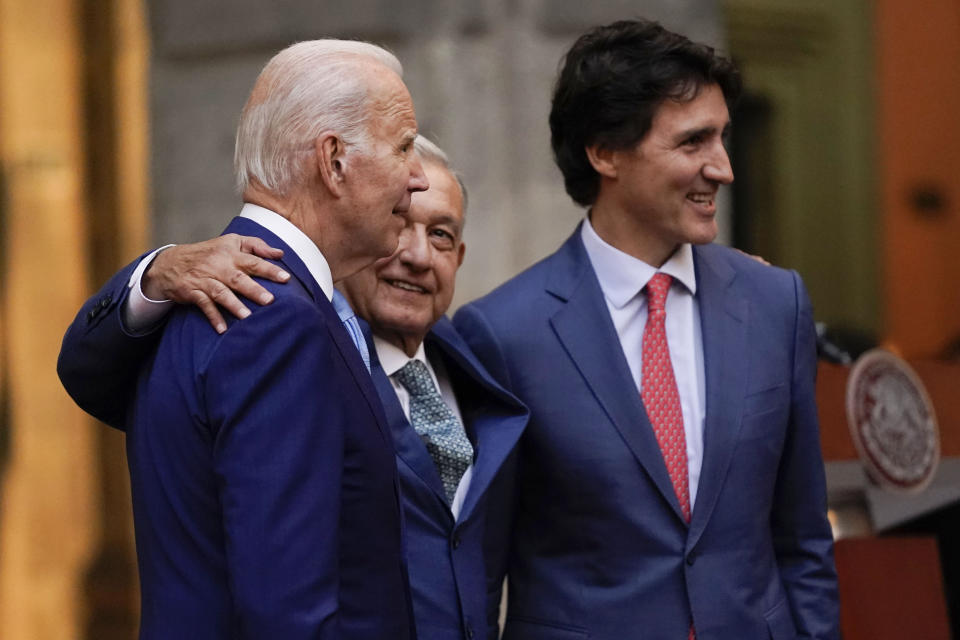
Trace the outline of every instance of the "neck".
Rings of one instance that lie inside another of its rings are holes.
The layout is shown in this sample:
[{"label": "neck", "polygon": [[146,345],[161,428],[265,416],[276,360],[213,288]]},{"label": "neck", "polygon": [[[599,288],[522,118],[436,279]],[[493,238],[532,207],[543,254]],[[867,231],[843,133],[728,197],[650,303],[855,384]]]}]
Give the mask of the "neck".
[{"label": "neck", "polygon": [[267,190],[254,182],[243,192],[243,201],[272,210],[285,218],[304,233],[319,249],[327,261],[335,283],[372,263],[372,259],[344,259],[344,244],[349,250],[350,244],[336,239],[337,235],[330,227],[330,215],[324,215],[331,205],[320,200],[307,189],[302,188],[296,189],[288,196],[281,197]]},{"label": "neck", "polygon": [[425,336],[423,335],[416,335],[406,334],[394,331],[380,331],[374,328],[374,333],[382,339],[403,351],[408,357],[413,358],[416,354]]},{"label": "neck", "polygon": [[290,220],[289,210],[291,205],[286,199],[273,194],[257,183],[251,182],[244,191],[242,195],[242,200],[247,203],[254,204],[270,210],[287,219]]},{"label": "neck", "polygon": [[666,244],[660,241],[644,227],[634,214],[624,210],[608,200],[599,196],[589,212],[591,224],[599,237],[615,248],[656,268],[661,267],[675,252],[679,246]]},{"label": "neck", "polygon": [[285,218],[306,234],[323,252],[324,248],[319,228],[323,218],[316,213],[323,208],[301,189],[295,190],[288,196],[280,196],[268,190],[256,183],[252,183],[243,193],[243,200],[271,210]]}]

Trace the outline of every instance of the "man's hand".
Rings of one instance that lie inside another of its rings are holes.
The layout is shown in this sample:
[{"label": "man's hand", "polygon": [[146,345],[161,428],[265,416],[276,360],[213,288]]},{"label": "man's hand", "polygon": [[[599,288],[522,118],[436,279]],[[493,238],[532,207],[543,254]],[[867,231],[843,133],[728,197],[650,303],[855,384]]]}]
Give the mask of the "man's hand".
[{"label": "man's hand", "polygon": [[272,302],[273,296],[250,277],[257,276],[281,283],[288,281],[291,276],[285,271],[263,259],[277,259],[282,257],[284,251],[269,247],[262,239],[231,234],[227,234],[207,241],[171,247],[159,253],[145,272],[141,281],[143,294],[152,300],[171,300],[183,304],[194,304],[200,308],[218,333],[226,331],[226,324],[217,305],[224,308],[238,318],[243,319],[250,315],[249,309],[240,301],[235,292],[262,305]]},{"label": "man's hand", "polygon": [[735,250],[748,257],[764,265],[769,266],[772,264],[766,260],[762,257],[757,255],[751,254],[735,248]]}]

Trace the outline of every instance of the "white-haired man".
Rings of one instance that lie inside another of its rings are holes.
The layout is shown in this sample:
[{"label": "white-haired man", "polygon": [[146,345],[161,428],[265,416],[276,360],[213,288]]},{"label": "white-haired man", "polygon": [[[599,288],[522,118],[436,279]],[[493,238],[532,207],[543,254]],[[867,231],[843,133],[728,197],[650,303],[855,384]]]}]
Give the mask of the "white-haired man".
[{"label": "white-haired man", "polygon": [[[355,323],[343,322],[335,308],[333,283],[394,252],[413,193],[429,186],[413,148],[418,125],[396,58],[371,44],[318,40],[295,45],[276,55],[261,72],[242,114],[237,137],[236,170],[245,205],[226,230],[259,239],[251,242],[266,255],[279,259],[265,244],[282,249],[282,260],[268,268],[289,275],[286,286],[268,285],[274,304],[254,309],[243,322],[224,323],[213,332],[203,314],[191,306],[175,309],[137,379],[135,398],[105,420],[126,427],[142,592],[141,638],[412,638],[407,576],[401,551],[401,520],[393,446],[384,414],[358,347],[364,344]],[[79,375],[68,364],[93,334],[123,328],[120,314],[109,312],[124,304],[130,289],[117,277],[81,310],[65,338],[58,371],[76,400],[87,409],[101,379]]]}]

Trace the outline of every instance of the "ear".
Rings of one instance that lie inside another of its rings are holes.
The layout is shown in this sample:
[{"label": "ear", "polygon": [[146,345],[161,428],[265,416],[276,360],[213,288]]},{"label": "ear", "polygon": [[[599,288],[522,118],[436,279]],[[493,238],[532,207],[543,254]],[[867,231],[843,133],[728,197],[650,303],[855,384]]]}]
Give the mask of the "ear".
[{"label": "ear", "polygon": [[595,144],[584,148],[589,161],[593,167],[601,176],[613,179],[617,177],[616,151],[606,146]]},{"label": "ear", "polygon": [[324,131],[314,140],[315,161],[320,181],[333,195],[338,196],[342,193],[345,181],[346,167],[346,148],[342,139],[332,131]]},{"label": "ear", "polygon": [[466,244],[461,240],[458,251],[458,260],[457,264],[458,268],[462,265],[464,258]]}]

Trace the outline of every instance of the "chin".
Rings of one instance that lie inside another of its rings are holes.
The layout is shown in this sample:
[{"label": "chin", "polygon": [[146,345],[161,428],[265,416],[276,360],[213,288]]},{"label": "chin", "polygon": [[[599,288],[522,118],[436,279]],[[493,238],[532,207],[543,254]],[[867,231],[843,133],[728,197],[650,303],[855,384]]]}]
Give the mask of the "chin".
[{"label": "chin", "polygon": [[716,238],[718,234],[718,229],[715,223],[713,223],[708,226],[696,229],[688,235],[686,242],[697,245],[702,244],[707,244],[713,242]]},{"label": "chin", "polygon": [[376,314],[376,320],[377,324],[403,334],[415,333],[423,324],[417,316],[411,314],[409,310],[399,303],[393,303],[391,305],[379,308]]}]

